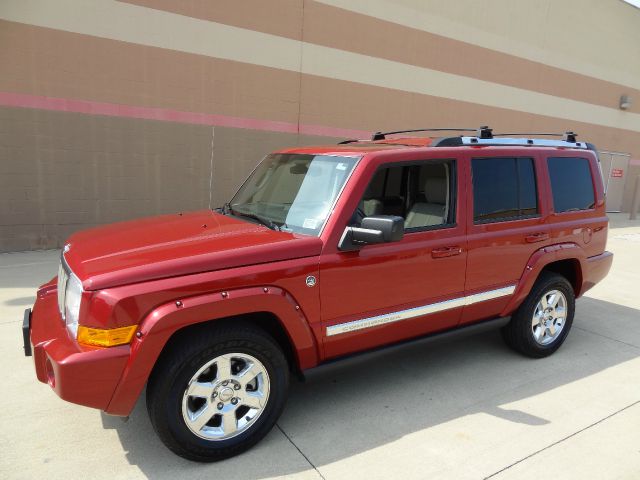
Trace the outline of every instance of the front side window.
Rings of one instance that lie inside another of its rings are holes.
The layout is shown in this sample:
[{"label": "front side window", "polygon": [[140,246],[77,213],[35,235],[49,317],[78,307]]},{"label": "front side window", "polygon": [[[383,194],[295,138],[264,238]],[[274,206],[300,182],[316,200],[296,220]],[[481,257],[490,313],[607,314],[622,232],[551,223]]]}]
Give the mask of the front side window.
[{"label": "front side window", "polygon": [[405,220],[405,231],[414,231],[448,225],[454,222],[454,203],[452,196],[455,175],[454,171],[455,161],[430,160],[417,163],[395,165],[381,168],[376,172],[362,198],[352,221],[352,225],[358,225],[365,216],[384,215],[402,216]]},{"label": "front side window", "polygon": [[300,154],[271,154],[264,159],[245,182],[229,204],[230,213],[239,216],[251,217],[281,230],[318,236],[333,206],[357,162],[360,157],[352,157]]},{"label": "front side window", "polygon": [[526,158],[500,157],[498,158],[477,158],[472,160],[472,166],[474,209],[474,223],[482,223],[502,221],[531,217],[538,215],[537,188],[533,159]]},{"label": "front side window", "polygon": [[594,208],[595,200],[591,170],[589,165],[589,161],[585,158],[554,157],[547,160],[548,167],[554,203],[554,211],[558,213],[573,211],[585,210]]}]

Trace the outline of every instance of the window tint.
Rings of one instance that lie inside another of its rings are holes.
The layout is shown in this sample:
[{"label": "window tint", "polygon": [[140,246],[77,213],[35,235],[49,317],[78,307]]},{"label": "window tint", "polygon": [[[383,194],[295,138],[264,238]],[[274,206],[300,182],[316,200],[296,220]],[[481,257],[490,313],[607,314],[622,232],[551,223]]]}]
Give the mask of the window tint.
[{"label": "window tint", "polygon": [[552,190],[554,206],[554,211],[559,213],[563,212],[590,209],[594,207],[595,201],[591,171],[588,160],[584,158],[576,158],[556,157],[547,159]]},{"label": "window tint", "polygon": [[537,202],[537,195],[535,173],[532,159],[522,158],[517,159],[519,195],[519,205],[520,215],[534,215],[538,213]]},{"label": "window tint", "polygon": [[352,225],[358,225],[363,216],[382,215],[395,215],[405,217],[405,230],[418,229],[453,223],[455,202],[452,201],[451,194],[454,184],[454,161],[429,161],[427,162],[399,165],[381,169],[377,171],[367,189],[352,220]]},{"label": "window tint", "polygon": [[533,162],[532,158],[481,158],[472,160],[472,167],[474,198],[474,222],[490,222],[532,216],[538,213],[536,180]]}]

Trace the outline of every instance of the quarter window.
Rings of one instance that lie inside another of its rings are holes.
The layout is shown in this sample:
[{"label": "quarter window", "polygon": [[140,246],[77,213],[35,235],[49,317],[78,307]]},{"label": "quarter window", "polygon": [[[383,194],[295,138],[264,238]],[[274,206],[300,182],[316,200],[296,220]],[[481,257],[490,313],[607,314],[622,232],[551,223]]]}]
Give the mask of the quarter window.
[{"label": "quarter window", "polygon": [[493,222],[532,217],[538,215],[537,188],[533,159],[527,158],[499,157],[501,158],[478,158],[472,160],[472,165],[474,205],[474,222],[479,223]]},{"label": "quarter window", "polygon": [[576,211],[590,209],[594,208],[595,200],[592,176],[589,161],[584,158],[552,157],[547,160],[548,167],[554,203],[554,211],[558,213],[572,211]]}]

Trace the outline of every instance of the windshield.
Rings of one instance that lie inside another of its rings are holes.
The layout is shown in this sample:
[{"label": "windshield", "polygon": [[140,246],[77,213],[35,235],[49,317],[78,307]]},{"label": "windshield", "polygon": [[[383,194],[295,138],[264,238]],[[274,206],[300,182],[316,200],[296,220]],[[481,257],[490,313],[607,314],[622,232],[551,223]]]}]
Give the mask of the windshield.
[{"label": "windshield", "polygon": [[308,234],[318,236],[337,198],[359,158],[336,156],[300,154],[271,154],[264,159],[245,182],[229,204],[231,214],[242,216],[251,217],[266,225],[275,225],[279,230]]}]

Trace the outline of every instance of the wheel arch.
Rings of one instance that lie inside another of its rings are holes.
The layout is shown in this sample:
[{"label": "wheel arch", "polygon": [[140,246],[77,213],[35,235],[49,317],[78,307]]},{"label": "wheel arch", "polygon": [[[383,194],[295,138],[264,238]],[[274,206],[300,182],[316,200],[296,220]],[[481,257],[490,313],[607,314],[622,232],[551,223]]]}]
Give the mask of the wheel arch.
[{"label": "wheel arch", "polygon": [[579,294],[581,289],[583,276],[582,273],[582,269],[579,260],[576,258],[567,258],[567,259],[552,261],[544,266],[538,276],[546,271],[558,274],[566,278],[573,288],[576,298]]},{"label": "wheel arch", "polygon": [[157,364],[162,356],[166,354],[175,344],[186,337],[197,335],[203,330],[214,328],[228,324],[244,324],[260,330],[270,335],[282,350],[289,365],[291,372],[297,374],[301,372],[298,354],[294,347],[292,339],[283,324],[281,319],[276,316],[273,312],[267,311],[258,311],[208,320],[185,326],[175,331],[167,340],[163,348],[158,357]]},{"label": "wheel arch", "polygon": [[510,301],[502,312],[500,316],[509,316],[517,309],[527,296],[542,272],[547,271],[563,275],[573,287],[577,299],[583,292],[583,273],[585,268],[586,256],[582,248],[574,243],[564,243],[541,248],[532,254],[519,280],[515,291]]},{"label": "wheel arch", "polygon": [[201,328],[208,328],[221,322],[237,322],[250,323],[270,334],[281,346],[295,373],[314,366],[319,362],[319,347],[302,307],[298,305],[291,295],[281,288],[263,286],[200,295],[166,303],[149,312],[141,323],[131,344],[129,360],[107,409],[106,413],[127,416],[133,408],[145,384],[162,353],[174,343],[172,339],[191,334]]}]

